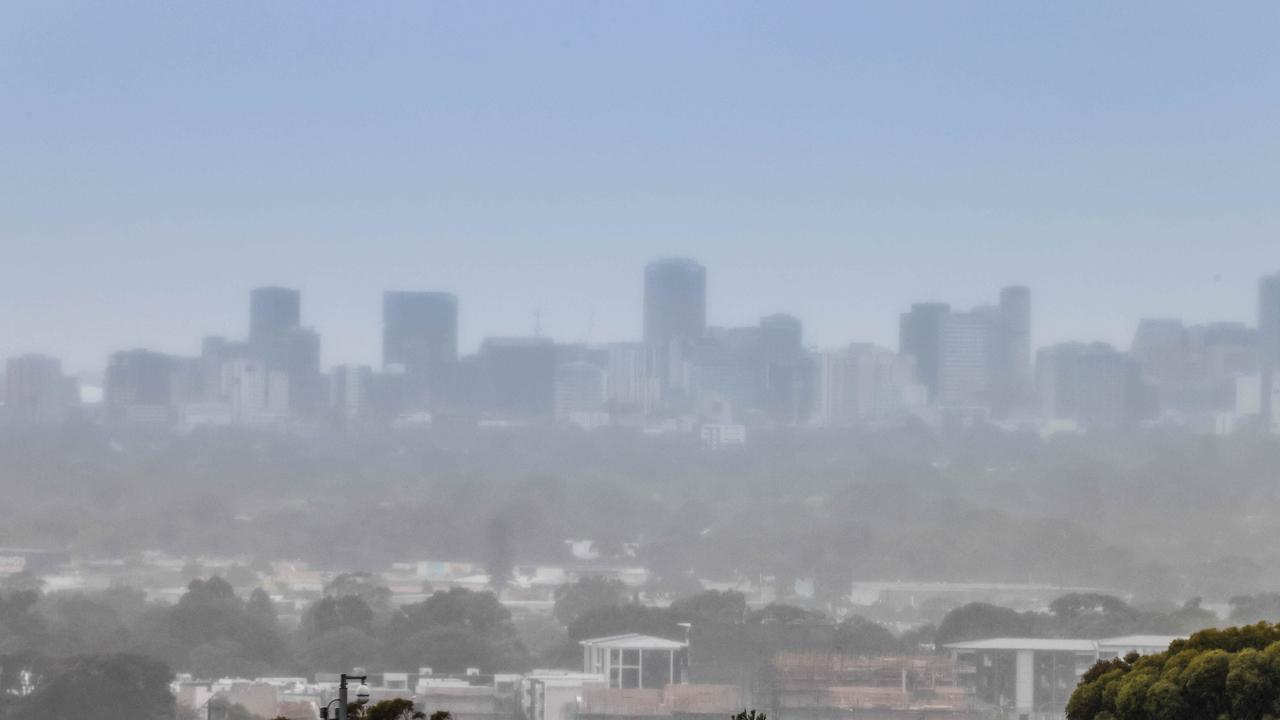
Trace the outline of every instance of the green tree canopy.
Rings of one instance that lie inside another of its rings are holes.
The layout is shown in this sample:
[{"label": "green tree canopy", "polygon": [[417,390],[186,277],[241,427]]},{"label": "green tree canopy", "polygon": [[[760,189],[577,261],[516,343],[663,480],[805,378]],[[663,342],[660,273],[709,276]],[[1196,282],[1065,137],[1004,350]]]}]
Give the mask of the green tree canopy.
[{"label": "green tree canopy", "polygon": [[1166,652],[1142,657],[1135,655],[1099,662],[1084,675],[1066,707],[1069,720],[1195,720],[1199,718],[1230,718],[1234,720],[1259,720],[1280,715],[1280,626],[1263,623],[1248,626],[1206,630],[1193,634],[1189,639],[1174,641]]}]

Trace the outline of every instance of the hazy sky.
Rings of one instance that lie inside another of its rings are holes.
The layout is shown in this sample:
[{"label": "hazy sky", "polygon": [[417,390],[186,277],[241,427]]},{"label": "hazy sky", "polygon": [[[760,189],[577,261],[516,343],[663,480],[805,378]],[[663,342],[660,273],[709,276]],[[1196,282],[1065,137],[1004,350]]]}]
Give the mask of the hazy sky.
[{"label": "hazy sky", "polygon": [[304,320],[323,333],[325,363],[378,361],[382,289],[442,289],[459,294],[464,349],[486,334],[529,334],[539,307],[544,332],[566,340],[624,340],[640,335],[642,264],[657,255],[688,254],[709,266],[709,315],[716,324],[741,324],[780,310],[803,317],[809,342],[827,346],[865,339],[895,345],[897,314],[914,300],[941,299],[965,306],[990,300],[1002,283],[1033,286],[1037,345],[1073,337],[1127,343],[1135,320],[1145,314],[1254,321],[1256,277],[1280,268],[1280,3],[644,2],[522,3],[56,2],[0,3],[0,356],[36,350],[61,355],[73,371],[101,369],[110,350],[138,346],[194,354],[201,335],[246,333],[248,289],[261,283],[302,287]]}]

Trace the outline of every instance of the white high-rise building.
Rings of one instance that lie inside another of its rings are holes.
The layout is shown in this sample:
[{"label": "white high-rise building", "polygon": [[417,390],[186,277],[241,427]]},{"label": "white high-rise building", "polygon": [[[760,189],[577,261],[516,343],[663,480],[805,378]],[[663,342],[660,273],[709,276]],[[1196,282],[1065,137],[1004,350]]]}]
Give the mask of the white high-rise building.
[{"label": "white high-rise building", "polygon": [[968,312],[947,314],[942,324],[938,401],[939,406],[962,407],[977,407],[988,406],[990,402],[992,354],[997,316],[994,308],[982,307]]},{"label": "white high-rise building", "polygon": [[818,424],[831,426],[896,421],[924,407],[926,393],[923,386],[915,383],[912,360],[886,349],[867,344],[854,344],[849,347],[821,352],[818,361],[818,388],[815,420]]}]

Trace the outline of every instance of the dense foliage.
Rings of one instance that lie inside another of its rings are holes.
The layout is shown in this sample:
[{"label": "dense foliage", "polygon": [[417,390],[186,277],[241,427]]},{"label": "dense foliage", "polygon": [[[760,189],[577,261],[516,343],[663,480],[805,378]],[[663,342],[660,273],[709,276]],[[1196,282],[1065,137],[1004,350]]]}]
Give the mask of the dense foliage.
[{"label": "dense foliage", "polygon": [[1175,641],[1166,652],[1144,657],[1135,655],[1100,662],[1088,671],[1071,697],[1067,710],[1069,720],[1185,720],[1229,718],[1233,720],[1252,720],[1280,716],[1280,626],[1265,623],[1199,632],[1184,641]]},{"label": "dense foliage", "polygon": [[961,641],[1000,637],[1062,637],[1095,639],[1135,634],[1181,635],[1217,625],[1217,616],[1199,606],[1199,599],[1193,599],[1181,607],[1167,610],[1139,609],[1116,597],[1093,593],[1073,593],[1060,597],[1051,603],[1048,612],[1023,612],[983,603],[969,603],[946,614],[937,630],[935,640],[940,645]]},{"label": "dense foliage", "polygon": [[54,548],[124,558],[151,547],[192,554],[245,554],[263,561],[296,557],[338,567],[379,567],[389,557],[475,561],[503,577],[526,563],[568,561],[570,540],[592,540],[604,560],[646,565],[674,595],[696,592],[695,578],[726,580],[745,577],[771,579],[780,598],[792,601],[797,580],[809,580],[819,603],[839,602],[850,578],[1034,582],[1134,592],[1140,600],[1178,600],[1198,594],[1216,602],[1280,587],[1274,545],[1265,541],[1280,531],[1272,469],[1280,465],[1280,441],[1263,437],[1203,438],[1178,433],[1054,438],[973,430],[950,436],[919,428],[869,432],[753,432],[750,446],[736,452],[708,453],[689,438],[531,428],[479,432],[447,429],[357,437],[300,438],[221,430],[176,437],[89,427],[56,431],[0,430],[0,526],[5,544]]},{"label": "dense foliage", "polygon": [[138,592],[118,588],[98,593],[42,595],[33,591],[13,591],[0,595],[0,656],[21,658],[27,655],[58,658],[115,653],[134,653],[202,678],[247,677],[346,671],[356,666],[432,667],[442,672],[461,672],[470,666],[492,671],[518,671],[526,668],[532,660],[519,640],[508,610],[491,594],[457,589],[434,593],[424,601],[392,609],[389,603],[372,608],[360,594],[326,596],[311,604],[298,628],[287,630],[279,624],[270,599],[259,589],[243,600],[224,579],[194,580],[176,605],[148,604]]}]

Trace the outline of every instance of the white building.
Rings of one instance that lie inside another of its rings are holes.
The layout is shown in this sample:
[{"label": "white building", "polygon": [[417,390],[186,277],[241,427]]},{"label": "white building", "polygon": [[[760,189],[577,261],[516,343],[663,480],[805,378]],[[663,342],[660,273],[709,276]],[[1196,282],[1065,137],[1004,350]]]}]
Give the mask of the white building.
[{"label": "white building", "polygon": [[923,408],[926,390],[914,381],[914,368],[911,359],[875,345],[857,343],[844,348],[825,351],[818,356],[818,384],[815,423],[828,426],[897,421]]},{"label": "white building", "polygon": [[1129,653],[1152,654],[1164,651],[1178,636],[1155,636],[1141,635],[1096,640],[1025,638],[998,638],[955,643],[946,645],[952,656],[958,682],[972,690],[978,704],[999,712],[1010,713],[1019,720],[1064,720],[1066,704],[1084,673],[1098,661],[1123,656]]},{"label": "white building", "polygon": [[581,641],[584,652],[584,673],[600,674],[607,679],[609,688],[629,689],[638,688],[661,689],[671,684],[684,683],[688,643],[633,633],[618,635]]}]

